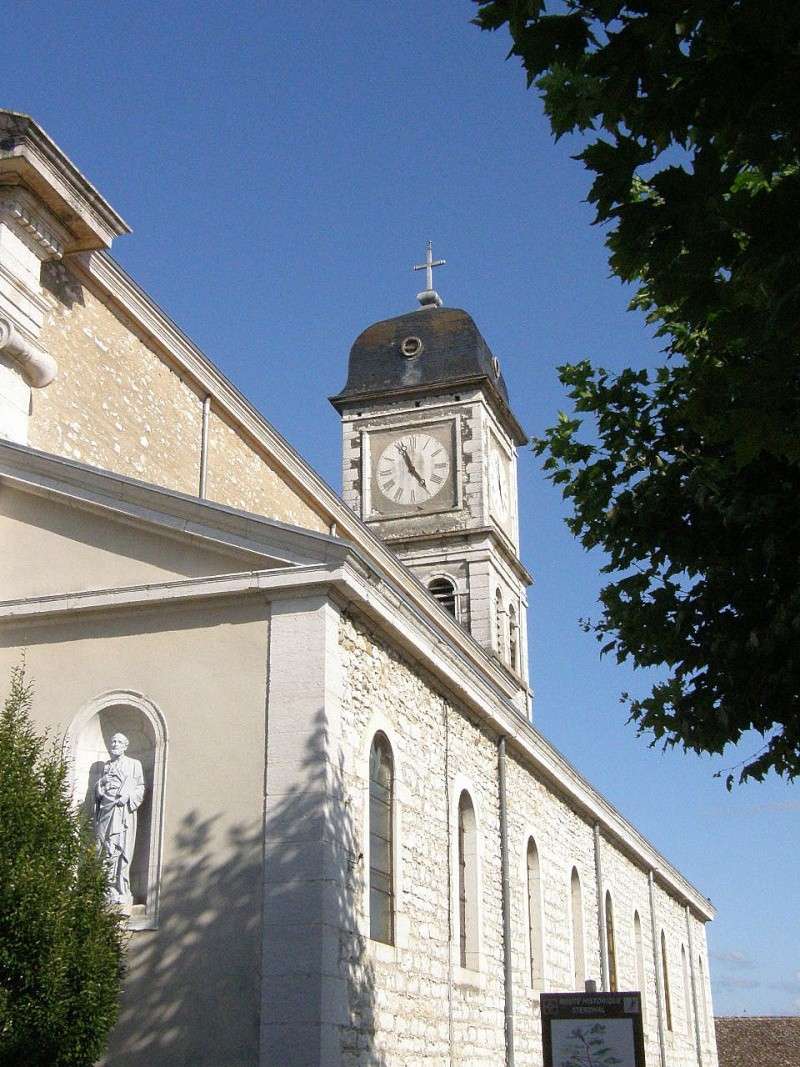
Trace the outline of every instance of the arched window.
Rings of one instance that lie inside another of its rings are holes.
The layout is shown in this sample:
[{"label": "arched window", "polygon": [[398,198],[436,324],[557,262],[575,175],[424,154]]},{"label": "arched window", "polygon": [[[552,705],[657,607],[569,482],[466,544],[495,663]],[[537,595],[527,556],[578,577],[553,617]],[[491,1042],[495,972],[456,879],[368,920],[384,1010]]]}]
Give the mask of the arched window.
[{"label": "arched window", "polygon": [[71,760],[73,795],[97,833],[102,833],[103,805],[100,798],[109,761],[112,757],[112,740],[121,736],[124,747],[121,765],[128,777],[121,786],[136,800],[135,805],[129,799],[125,848],[119,854],[123,858],[109,868],[110,891],[120,903],[130,929],[155,929],[158,918],[165,769],[167,754],[166,724],[160,710],[143,695],[130,691],[121,690],[107,693],[94,700],[75,717],[67,734],[66,743]]},{"label": "arched window", "polygon": [[646,1020],[646,1001],[644,953],[641,921],[638,911],[634,911],[634,934],[636,967],[637,987],[641,995],[641,1001],[643,1024]]},{"label": "arched window", "polygon": [[692,1026],[692,1009],[691,984],[687,956],[685,946],[681,945],[681,958],[685,1015],[686,1033],[691,1036]]},{"label": "arched window", "polygon": [[669,972],[665,934],[662,929],[660,937],[664,1009],[667,1030],[672,1031],[673,1028],[669,979]]},{"label": "arched window", "polygon": [[430,581],[428,589],[431,594],[453,617],[457,618],[457,611],[456,588],[454,583],[449,579],[445,577],[437,577]]},{"label": "arched window", "polygon": [[506,659],[506,649],[504,619],[504,615],[501,592],[498,587],[495,592],[495,625],[496,647],[497,654],[504,660]]},{"label": "arched window", "polygon": [[573,982],[575,990],[583,992],[585,987],[585,960],[582,894],[580,879],[576,868],[573,867],[571,877],[571,916],[573,963]]},{"label": "arched window", "polygon": [[532,989],[544,989],[544,952],[542,923],[540,866],[538,852],[534,839],[529,837],[526,852],[527,893],[527,910],[529,941],[529,970]]},{"label": "arched window", "polygon": [[381,731],[375,735],[370,751],[369,766],[369,910],[371,939],[388,944],[394,944],[394,920],[392,815],[394,777],[391,747],[387,738]]},{"label": "arched window", "polygon": [[477,848],[477,827],[474,808],[468,792],[464,789],[459,798],[458,808],[457,847],[459,955],[461,967],[477,970],[479,965],[478,885]]},{"label": "arched window", "polygon": [[702,1027],[702,1037],[707,1040],[708,1036],[708,1015],[707,1010],[706,987],[702,955],[698,955],[698,1000],[700,1007],[700,1020]]},{"label": "arched window", "polygon": [[519,629],[518,624],[516,610],[513,604],[509,608],[509,661],[511,668],[515,671],[519,669],[519,637],[518,633]]},{"label": "arched window", "polygon": [[613,907],[611,895],[607,890],[605,898],[605,931],[607,951],[609,983],[609,991],[614,992],[618,990],[615,938],[614,934]]}]

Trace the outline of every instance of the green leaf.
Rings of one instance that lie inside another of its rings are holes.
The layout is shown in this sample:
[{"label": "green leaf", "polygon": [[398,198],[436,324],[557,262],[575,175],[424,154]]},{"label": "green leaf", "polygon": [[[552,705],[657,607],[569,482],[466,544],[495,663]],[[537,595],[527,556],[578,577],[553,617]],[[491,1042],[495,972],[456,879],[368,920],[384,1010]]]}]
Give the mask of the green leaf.
[{"label": "green leaf", "polygon": [[796,561],[800,527],[800,175],[800,116],[796,93],[800,6],[719,4],[701,0],[690,9],[668,5],[572,0],[564,7],[525,0],[479,3],[478,24],[494,30],[507,27],[530,84],[537,84],[554,136],[577,132],[581,139],[579,157],[592,179],[588,197],[606,230],[611,271],[635,289],[630,308],[644,317],[664,346],[665,361],[652,376],[636,365],[613,375],[584,361],[559,367],[559,377],[571,407],[531,446],[570,506],[567,525],[585,547],[601,549],[600,571],[609,577],[600,595],[601,614],[591,625],[602,650],[637,668],[661,667],[664,676],[641,701],[624,697],[632,724],[652,741],[717,754],[753,729],[765,736],[765,749],[745,759],[737,780],[761,779],[771,771],[792,778],[800,774],[800,569]]}]

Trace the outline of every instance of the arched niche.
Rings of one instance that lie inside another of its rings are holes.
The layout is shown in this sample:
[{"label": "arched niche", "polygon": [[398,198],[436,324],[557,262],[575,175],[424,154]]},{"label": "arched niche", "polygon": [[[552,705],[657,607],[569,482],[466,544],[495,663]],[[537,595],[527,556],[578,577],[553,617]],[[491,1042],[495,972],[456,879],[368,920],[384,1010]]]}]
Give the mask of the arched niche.
[{"label": "arched niche", "polygon": [[130,880],[133,903],[128,923],[130,929],[153,929],[157,923],[161,859],[167,740],[166,726],[163,716],[155,704],[139,693],[123,690],[106,693],[95,699],[75,716],[66,738],[71,764],[73,795],[76,804],[85,814],[90,823],[93,819],[96,787],[105,763],[110,759],[110,739],[117,733],[125,734],[129,742],[126,755],[141,762],[145,786],[144,798],[137,812],[136,840],[130,870]]}]

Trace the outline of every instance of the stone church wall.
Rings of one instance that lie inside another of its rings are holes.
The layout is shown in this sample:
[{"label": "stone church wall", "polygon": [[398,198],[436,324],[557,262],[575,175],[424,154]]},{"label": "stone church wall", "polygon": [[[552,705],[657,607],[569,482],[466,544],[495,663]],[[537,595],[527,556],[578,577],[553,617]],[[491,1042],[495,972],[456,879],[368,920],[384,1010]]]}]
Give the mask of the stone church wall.
[{"label": "stone church wall", "polygon": [[267,458],[248,443],[231,423],[227,422],[212,411],[209,429],[209,448],[207,494],[209,499],[233,507],[320,532],[329,533],[329,524],[286,484],[285,476],[276,471]]},{"label": "stone church wall", "polygon": [[[433,1067],[448,1065],[452,1037],[453,1063],[473,1067],[505,1063],[501,881],[497,739],[432,687],[431,680],[360,622],[344,615],[340,637],[343,660],[342,736],[345,753],[345,789],[359,847],[352,861],[352,883],[361,920],[359,930],[343,940],[342,951],[351,982],[350,1025],[342,1035],[344,1067],[390,1067],[420,1063]],[[582,894],[586,977],[602,982],[593,827],[551,786],[537,779],[529,767],[510,754],[507,777],[514,979],[515,1049],[517,1067],[542,1064],[538,995],[530,979],[526,857],[529,837],[534,837],[540,860],[544,950],[544,988],[552,992],[574,988],[570,882],[573,865],[579,872]],[[396,947],[370,942],[365,887],[368,876],[365,858],[368,749],[377,729],[386,733],[394,753],[399,840]],[[647,873],[601,837],[603,888],[612,894],[619,989],[638,987],[632,913],[637,908],[641,919],[646,991],[646,1033],[648,1065],[659,1064],[656,992]],[[478,974],[455,968],[449,986],[450,882],[447,863],[455,863],[452,812],[462,785],[470,788],[479,825],[481,962]],[[684,1017],[680,946],[687,942],[685,909],[656,882],[656,912],[667,937],[674,1030],[666,1035],[668,1067],[697,1067],[697,1054]],[[707,975],[703,925],[692,919],[695,956],[702,954]],[[704,1064],[714,1063],[710,1049],[704,1045]]]},{"label": "stone church wall", "polygon": [[[202,388],[176,369],[159,349],[101,293],[83,282],[63,264],[45,266],[43,281],[48,310],[40,341],[58,362],[58,375],[48,388],[34,392],[28,440],[33,447],[190,495],[199,494],[203,403]],[[224,420],[212,405],[209,432],[207,496],[217,502],[325,533],[329,525],[302,495],[294,491],[240,430]]]},{"label": "stone church wall", "polygon": [[[127,693],[148,700],[164,719],[166,775],[162,796],[163,858],[157,926],[131,931],[127,955],[128,972],[119,1016],[104,1063],[129,1067],[223,1067],[250,1067],[259,1060],[260,962],[267,625],[263,603],[216,605],[210,618],[207,606],[157,607],[132,614],[120,612],[4,627],[0,636],[0,677],[6,680],[26,649],[27,676],[34,684],[33,715],[37,722],[61,736],[84,710],[113,697],[114,704],[125,703]],[[152,800],[153,775],[146,775],[146,803]],[[137,834],[137,852],[147,843]],[[153,810],[151,824],[156,826],[159,813]]]},{"label": "stone church wall", "polygon": [[33,447],[189,494],[198,493],[202,399],[147,343],[145,338],[104,303],[100,296],[60,265],[55,276],[52,268],[44,273],[49,309],[40,340],[58,361],[59,373],[51,385],[35,394],[29,441]]},{"label": "stone church wall", "polygon": [[[349,757],[345,787],[352,799],[353,821],[363,841],[367,768],[365,760],[374,730],[383,728],[393,745],[400,812],[400,900],[397,919],[398,950],[370,942],[362,929],[345,948],[352,989],[371,990],[374,1010],[366,1003],[350,1003],[351,1029],[343,1035],[343,1067],[421,1063],[443,1067],[449,1064],[450,1025],[448,1021],[449,929],[447,858],[449,835],[448,799],[444,783],[469,782],[486,846],[482,854],[483,906],[483,957],[491,963],[481,976],[481,988],[457,981],[452,985],[452,1040],[464,1063],[501,1063],[503,1054],[503,1000],[501,959],[500,858],[496,845],[498,815],[497,792],[490,772],[494,744],[486,734],[462,717],[404,661],[354,621],[344,617],[341,637],[344,665],[342,736]],[[356,858],[352,881],[359,911],[364,914],[364,864]]]}]

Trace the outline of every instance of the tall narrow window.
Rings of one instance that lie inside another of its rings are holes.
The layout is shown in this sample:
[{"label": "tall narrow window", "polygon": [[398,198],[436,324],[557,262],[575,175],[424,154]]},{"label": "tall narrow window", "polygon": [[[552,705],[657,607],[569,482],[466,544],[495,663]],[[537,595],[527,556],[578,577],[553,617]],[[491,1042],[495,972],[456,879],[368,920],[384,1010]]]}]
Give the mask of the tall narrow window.
[{"label": "tall narrow window", "polygon": [[505,660],[506,656],[506,650],[503,620],[503,610],[501,593],[499,589],[496,589],[495,596],[495,619],[496,649],[498,656]]},{"label": "tall narrow window", "polygon": [[700,1007],[700,1020],[702,1027],[702,1036],[706,1041],[708,1037],[708,1015],[707,1010],[706,987],[702,955],[698,955],[698,1000]]},{"label": "tall narrow window", "polygon": [[681,947],[681,957],[685,1014],[686,1033],[691,1036],[692,1026],[692,1011],[691,982],[686,951],[683,945]]},{"label": "tall narrow window", "polygon": [[518,636],[518,626],[516,610],[513,604],[509,608],[509,661],[511,668],[515,671],[519,669],[518,654],[519,641]]},{"label": "tall narrow window", "polygon": [[446,577],[440,577],[432,580],[428,586],[429,591],[434,598],[452,615],[457,618],[456,595],[456,589],[454,583]]},{"label": "tall narrow window", "polygon": [[643,1023],[646,1022],[646,1001],[644,954],[642,930],[640,917],[638,911],[634,911],[634,932],[636,965],[637,987],[641,995],[642,1015]]},{"label": "tall narrow window", "polygon": [[393,796],[393,764],[391,748],[385,735],[379,732],[375,736],[370,750],[369,829],[370,868],[369,877],[370,938],[389,944],[394,944],[394,923],[392,814]]},{"label": "tall narrow window", "polygon": [[474,809],[469,793],[465,789],[460,795],[458,807],[458,845],[457,850],[458,872],[459,953],[461,967],[477,970],[479,958],[478,945],[478,883],[477,860],[477,829]]},{"label": "tall narrow window", "polygon": [[580,879],[576,868],[573,868],[571,878],[571,916],[573,959],[573,983],[576,991],[583,991],[585,986],[585,965],[584,932],[582,894]]},{"label": "tall narrow window", "polygon": [[543,989],[544,985],[543,935],[542,926],[540,869],[538,851],[534,840],[531,836],[528,841],[526,858],[527,878],[527,906],[529,941],[529,967],[532,989]]},{"label": "tall narrow window", "polygon": [[660,937],[661,951],[662,980],[663,984],[664,1011],[667,1030],[672,1031],[673,1028],[669,979],[669,972],[665,934],[662,929]]},{"label": "tall narrow window", "polygon": [[618,989],[615,937],[614,932],[613,909],[611,894],[607,890],[605,898],[605,929],[607,952],[609,980],[609,990],[615,993]]}]

